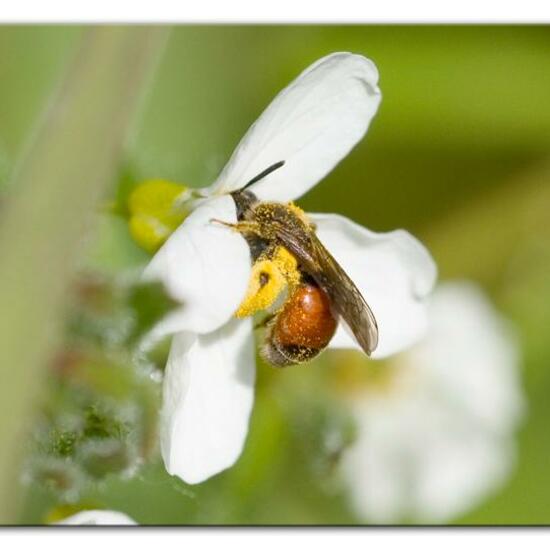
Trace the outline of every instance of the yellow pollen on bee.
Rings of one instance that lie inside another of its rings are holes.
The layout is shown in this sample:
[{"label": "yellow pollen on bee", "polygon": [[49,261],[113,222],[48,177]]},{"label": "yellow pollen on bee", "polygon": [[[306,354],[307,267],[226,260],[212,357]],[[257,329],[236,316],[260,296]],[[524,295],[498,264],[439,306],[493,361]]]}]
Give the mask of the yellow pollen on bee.
[{"label": "yellow pollen on bee", "polygon": [[239,318],[248,317],[262,310],[266,310],[272,306],[283,291],[288,287],[291,292],[300,280],[300,274],[297,268],[297,260],[283,247],[277,247],[271,257],[261,255],[252,267],[252,271],[246,295],[235,314]]},{"label": "yellow pollen on bee", "polygon": [[289,202],[287,206],[295,215],[308,225],[312,224],[311,223],[305,212],[293,202]]},{"label": "yellow pollen on bee", "polygon": [[281,246],[278,246],[272,260],[284,276],[288,285],[292,287],[296,285],[300,282],[300,274],[297,268],[298,267],[298,263],[295,257],[285,248]]}]

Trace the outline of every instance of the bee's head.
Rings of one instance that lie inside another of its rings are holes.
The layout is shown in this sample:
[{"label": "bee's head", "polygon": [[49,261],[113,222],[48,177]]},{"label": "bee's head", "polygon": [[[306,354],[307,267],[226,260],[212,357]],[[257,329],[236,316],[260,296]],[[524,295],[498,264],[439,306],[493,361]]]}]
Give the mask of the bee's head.
[{"label": "bee's head", "polygon": [[231,193],[236,204],[237,208],[237,214],[239,221],[244,218],[246,213],[258,200],[256,196],[248,189],[253,185],[266,177],[273,172],[284,166],[285,161],[283,160],[273,164],[254,177],[249,181],[240,189]]},{"label": "bee's head", "polygon": [[249,190],[242,189],[237,191],[232,192],[231,195],[235,203],[237,212],[237,218],[239,222],[246,218],[246,214],[250,211],[253,206],[259,202],[256,196]]}]

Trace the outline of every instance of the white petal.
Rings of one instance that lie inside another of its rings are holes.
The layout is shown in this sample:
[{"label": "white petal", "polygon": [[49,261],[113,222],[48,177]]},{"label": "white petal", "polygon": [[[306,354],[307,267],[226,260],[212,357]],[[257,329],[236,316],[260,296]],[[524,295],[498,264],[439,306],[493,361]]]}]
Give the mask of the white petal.
[{"label": "white petal", "polygon": [[161,449],[167,471],[191,484],[201,482],[232,465],[241,453],[248,430],[248,423],[254,396],[255,363],[252,319],[234,320],[215,332],[203,337],[183,332],[174,337],[165,376],[161,422]]},{"label": "white petal", "polygon": [[348,485],[353,504],[359,516],[376,523],[400,522],[407,518],[430,523],[447,521],[474,506],[486,495],[500,486],[509,474],[515,458],[510,437],[503,438],[486,430],[439,395],[424,387],[409,394],[397,394],[387,398],[367,394],[355,410],[359,431],[357,441],[344,455],[341,467],[344,478]]},{"label": "white petal", "polygon": [[233,199],[229,195],[205,200],[184,222],[171,236],[154,257],[144,273],[144,280],[161,280],[165,285],[170,295],[176,300],[182,303],[182,307],[169,315],[154,331],[157,337],[182,331],[205,333],[215,330],[229,320],[238,307],[245,294],[250,275],[251,263],[249,247],[243,237],[228,227],[212,221],[216,219],[232,223],[236,222],[236,211]]},{"label": "white petal", "polygon": [[521,417],[525,407],[517,365],[520,363],[517,336],[512,329],[494,308],[480,288],[469,282],[454,282],[440,285],[433,294],[429,306],[429,329],[425,339],[406,356],[407,362],[422,365],[425,372],[423,376],[432,380],[432,384],[437,385],[437,392],[474,418],[476,423],[496,432],[504,432],[516,425]]},{"label": "white petal", "polygon": [[476,429],[475,425],[469,425],[465,423],[461,426],[445,426],[443,431],[435,437],[427,438],[417,446],[428,445],[431,452],[418,457],[418,469],[412,506],[419,521],[428,522],[444,522],[467,512],[504,484],[510,474],[515,461],[515,452],[512,439],[500,439]]},{"label": "white petal", "polygon": [[56,523],[58,525],[80,525],[85,526],[108,525],[135,525],[137,523],[125,514],[117,511],[105,510],[84,510],[86,511],[79,512]]},{"label": "white petal", "polygon": [[358,425],[358,439],[343,457],[342,471],[358,514],[372,522],[399,522],[406,518],[430,523],[447,521],[469,510],[506,482],[515,461],[514,433],[522,416],[523,398],[519,376],[518,349],[509,328],[478,287],[464,283],[445,283],[435,291],[429,305],[429,329],[425,337],[413,348],[395,358],[386,368],[395,370],[383,392],[368,390],[354,402],[353,409]]},{"label": "white petal", "polygon": [[402,511],[405,505],[404,498],[404,471],[401,453],[398,447],[401,441],[401,433],[394,414],[387,414],[383,402],[379,403],[375,396],[371,407],[366,403],[370,395],[365,395],[363,402],[359,402],[353,411],[356,418],[357,437],[352,446],[345,450],[340,465],[340,470],[344,481],[348,487],[352,505],[359,517],[374,523],[388,523],[401,519],[403,515]]},{"label": "white petal", "polygon": [[226,166],[212,187],[211,192],[218,194],[230,192],[240,188],[271,165],[283,160],[286,164],[250,188],[261,200],[287,201],[295,199],[304,194],[328,173],[353,147],[365,134],[381,100],[380,90],[377,86],[378,72],[373,62],[361,56],[347,53],[335,53],[319,60],[307,69],[275,98],[243,138]]},{"label": "white petal", "polygon": [[[317,224],[317,234],[323,243],[358,287],[372,310],[377,321],[379,332],[378,346],[372,356],[376,358],[383,358],[408,347],[423,335],[427,326],[426,297],[434,286],[437,274],[435,263],[423,245],[405,230],[398,230],[387,233],[374,233],[341,216],[320,214],[311,214],[310,218]],[[349,348],[358,349],[358,345],[343,327],[339,327],[330,345],[334,348]]]}]

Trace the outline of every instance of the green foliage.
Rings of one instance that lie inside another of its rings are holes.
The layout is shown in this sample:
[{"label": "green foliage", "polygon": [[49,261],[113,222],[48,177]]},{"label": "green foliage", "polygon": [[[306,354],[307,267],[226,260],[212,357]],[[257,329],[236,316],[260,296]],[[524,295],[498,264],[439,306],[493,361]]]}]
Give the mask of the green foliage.
[{"label": "green foliage", "polygon": [[128,305],[134,313],[134,322],[129,337],[129,342],[133,343],[137,342],[143,337],[171,310],[177,306],[176,302],[167,295],[161,283],[142,283],[132,287],[128,296]]},{"label": "green foliage", "polygon": [[105,276],[88,274],[80,276],[73,286],[73,294],[68,314],[65,341],[51,368],[49,399],[44,404],[40,422],[36,426],[34,441],[29,450],[26,479],[31,484],[48,490],[61,502],[76,502],[92,490],[95,484],[113,476],[133,477],[141,464],[155,455],[157,448],[157,429],[159,402],[158,378],[155,366],[139,348],[143,338],[154,324],[172,308],[173,304],[158,284],[142,283],[127,277],[116,281]]},{"label": "green foliage", "polygon": [[112,437],[122,439],[129,431],[128,426],[119,420],[114,418],[104,411],[100,411],[97,404],[93,404],[85,409],[84,414],[84,424],[82,434],[84,438],[95,438],[100,439]]},{"label": "green foliage", "polygon": [[[72,278],[84,235],[92,219],[94,206],[112,179],[132,119],[165,34],[161,28],[130,28],[98,26],[87,29],[81,41],[70,43],[64,53],[53,52],[54,65],[39,63],[39,70],[45,71],[55,92],[52,97],[39,97],[45,106],[43,115],[30,121],[33,132],[25,136],[25,153],[12,155],[21,159],[10,183],[14,197],[3,207],[0,248],[3,261],[0,265],[0,300],[9,314],[0,316],[0,368],[3,383],[0,387],[0,402],[10,414],[10,420],[0,422],[0,438],[3,450],[0,454],[0,521],[14,521],[20,505],[20,492],[17,487],[22,441],[45,375],[44,365],[54,352],[66,303],[67,285]],[[24,52],[29,53],[29,43],[23,39],[23,48],[14,54],[8,42],[7,55],[0,55],[3,61],[16,59],[24,67]],[[31,77],[24,88],[32,94],[41,89],[35,79],[41,74],[31,70]],[[11,114],[25,107],[23,98],[16,95],[18,102],[6,105]],[[11,81],[10,93],[18,89],[16,82]],[[1,37],[22,37],[15,32]],[[4,141],[12,135],[2,135],[0,142]],[[61,68],[64,74],[61,78],[56,74]]]},{"label": "green foliage", "polygon": [[103,275],[89,273],[80,277],[75,284],[75,298],[72,303],[68,323],[73,339],[83,342],[92,342],[98,346],[106,348],[132,348],[138,345],[151,328],[176,306],[175,302],[168,296],[160,283],[152,282],[144,283],[132,277],[114,279]]},{"label": "green foliage", "polygon": [[[49,372],[47,394],[37,418],[25,468],[29,491],[21,522],[40,522],[60,509],[63,516],[86,505],[123,510],[141,523],[207,524],[358,523],[337,474],[338,459],[354,437],[355,428],[338,394],[360,383],[384,385],[388,380],[385,364],[367,368],[350,355],[327,353],[308,367],[276,371],[259,362],[256,402],[244,453],[235,466],[204,483],[193,487],[167,475],[158,454],[159,379],[166,360],[167,340],[144,354],[139,345],[148,329],[174,305],[156,285],[138,285],[134,275],[150,258],[131,237],[129,199],[140,182],[158,178],[199,187],[211,184],[242,135],[274,95],[312,61],[332,51],[354,51],[374,58],[380,71],[383,103],[366,139],[299,204],[309,211],[339,212],[378,232],[403,227],[418,235],[434,253],[443,278],[469,278],[481,283],[516,326],[520,334],[530,415],[519,439],[518,467],[506,486],[456,522],[463,523],[546,523],[550,522],[547,458],[550,447],[548,432],[550,289],[548,282],[548,221],[550,121],[550,31],[548,27],[467,26],[307,26],[185,26],[175,29],[116,185],[110,190],[82,258],[84,268],[72,287],[64,338]],[[0,91],[0,141],[10,165],[18,156],[63,59],[68,57],[79,28],[15,28],[0,31],[0,65],[6,84]],[[32,76],[33,86],[23,86]]]},{"label": "green foliage", "polygon": [[127,162],[120,167],[116,185],[114,188],[113,196],[110,202],[107,203],[108,210],[115,214],[127,219],[130,217],[129,200],[132,193],[140,182],[140,179],[135,172],[135,167],[132,166]]},{"label": "green foliage", "polygon": [[79,434],[75,431],[59,431],[54,429],[50,436],[51,446],[51,453],[62,457],[73,456],[75,451],[75,447],[79,438]]}]

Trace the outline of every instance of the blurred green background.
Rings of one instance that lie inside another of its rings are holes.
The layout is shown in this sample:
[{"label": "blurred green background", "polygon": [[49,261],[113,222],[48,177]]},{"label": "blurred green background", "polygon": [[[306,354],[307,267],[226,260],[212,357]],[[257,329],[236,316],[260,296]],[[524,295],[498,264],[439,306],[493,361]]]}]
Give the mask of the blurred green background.
[{"label": "blurred green background", "polygon": [[[480,282],[500,309],[518,328],[522,345],[524,386],[528,396],[529,414],[519,435],[520,461],[507,486],[456,521],[460,523],[550,523],[550,475],[547,468],[550,440],[547,425],[550,409],[550,28],[539,26],[182,26],[174,28],[130,143],[123,171],[136,180],[160,177],[198,187],[211,183],[244,133],[276,93],[313,61],[333,51],[351,51],[369,56],[378,65],[383,102],[366,138],[326,179],[298,203],[308,211],[338,212],[376,231],[405,227],[428,245],[438,263],[441,279],[469,278]],[[231,523],[342,524],[361,522],[352,513],[343,490],[333,479],[330,458],[323,455],[322,433],[329,425],[347,422],[331,404],[329,361],[320,359],[310,368],[280,372],[258,364],[258,396],[244,453],[235,467],[201,485],[192,487],[166,475],[158,458],[142,466],[133,477],[108,476],[86,490],[82,500],[126,512],[140,523]],[[10,174],[50,96],[55,89],[84,31],[78,27],[0,27],[0,192],[6,197],[16,190],[9,186]],[[85,268],[107,276],[142,267],[149,257],[132,242],[123,218],[100,211],[81,261]],[[30,483],[19,522],[40,523],[61,501],[38,483]]]}]

